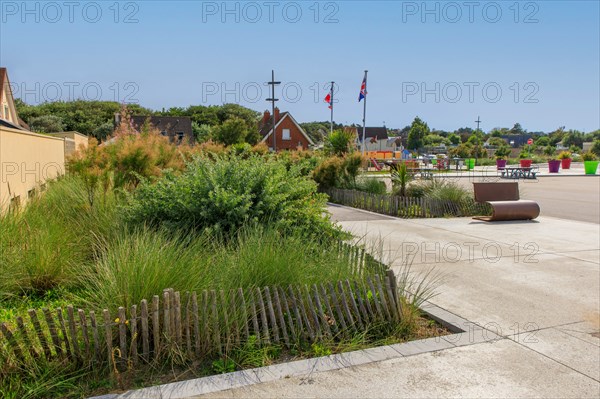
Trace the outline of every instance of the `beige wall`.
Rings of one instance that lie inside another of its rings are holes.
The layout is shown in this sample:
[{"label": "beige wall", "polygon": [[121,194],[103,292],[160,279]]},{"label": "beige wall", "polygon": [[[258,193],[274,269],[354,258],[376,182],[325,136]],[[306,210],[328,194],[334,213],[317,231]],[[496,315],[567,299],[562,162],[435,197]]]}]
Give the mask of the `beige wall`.
[{"label": "beige wall", "polygon": [[26,203],[32,190],[38,190],[40,185],[63,174],[65,170],[65,150],[64,139],[52,137],[0,126],[0,211],[6,210],[12,201],[16,201],[16,197],[22,206]]},{"label": "beige wall", "polygon": [[50,133],[51,136],[56,137],[65,138],[65,153],[65,157],[69,157],[72,153],[79,149],[83,146],[83,148],[87,148],[89,141],[88,136],[79,133],[77,132],[72,131],[68,132],[64,132]]}]

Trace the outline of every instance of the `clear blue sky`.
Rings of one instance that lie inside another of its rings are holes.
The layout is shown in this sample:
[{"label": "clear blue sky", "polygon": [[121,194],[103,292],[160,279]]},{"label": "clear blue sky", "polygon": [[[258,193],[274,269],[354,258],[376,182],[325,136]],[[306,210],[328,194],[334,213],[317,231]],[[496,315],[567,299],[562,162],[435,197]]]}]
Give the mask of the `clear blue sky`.
[{"label": "clear blue sky", "polygon": [[475,125],[474,120],[480,115],[484,131],[499,126],[511,127],[516,121],[529,131],[549,131],[561,126],[588,131],[600,128],[600,10],[598,1],[544,1],[452,2],[392,1],[204,2],[200,1],[76,2],[72,7],[60,2],[1,1],[0,64],[8,68],[17,96],[30,102],[73,97],[137,102],[154,109],[201,104],[205,105],[237,102],[259,111],[267,108],[268,87],[264,86],[273,68],[282,84],[277,90],[280,109],[289,111],[300,121],[329,120],[329,111],[324,101],[327,81],[337,81],[335,120],[342,123],[362,123],[362,104],[356,101],[365,69],[369,69],[367,121],[368,126],[404,127],[418,115],[432,127],[446,130]]}]

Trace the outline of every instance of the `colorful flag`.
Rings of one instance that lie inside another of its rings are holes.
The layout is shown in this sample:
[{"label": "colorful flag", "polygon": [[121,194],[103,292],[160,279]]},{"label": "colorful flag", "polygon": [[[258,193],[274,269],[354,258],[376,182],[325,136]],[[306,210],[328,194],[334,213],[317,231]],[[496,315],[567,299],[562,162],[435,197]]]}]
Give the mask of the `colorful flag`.
[{"label": "colorful flag", "polygon": [[367,94],[366,87],[366,74],[362,82],[358,100],[359,102],[365,98]]},{"label": "colorful flag", "polygon": [[331,109],[332,107],[331,95],[332,94],[328,93],[324,100],[326,102],[329,104],[329,107],[327,108]]}]

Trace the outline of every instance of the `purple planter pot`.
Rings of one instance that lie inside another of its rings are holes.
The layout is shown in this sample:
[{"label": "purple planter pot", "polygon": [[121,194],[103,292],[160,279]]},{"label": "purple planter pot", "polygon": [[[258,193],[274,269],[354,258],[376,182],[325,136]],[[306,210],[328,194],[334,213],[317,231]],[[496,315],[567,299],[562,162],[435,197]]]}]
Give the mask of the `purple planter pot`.
[{"label": "purple planter pot", "polygon": [[507,164],[507,160],[503,159],[498,159],[496,160],[497,170],[504,170]]},{"label": "purple planter pot", "polygon": [[560,160],[549,160],[548,163],[549,173],[558,173],[560,168],[561,162]]}]

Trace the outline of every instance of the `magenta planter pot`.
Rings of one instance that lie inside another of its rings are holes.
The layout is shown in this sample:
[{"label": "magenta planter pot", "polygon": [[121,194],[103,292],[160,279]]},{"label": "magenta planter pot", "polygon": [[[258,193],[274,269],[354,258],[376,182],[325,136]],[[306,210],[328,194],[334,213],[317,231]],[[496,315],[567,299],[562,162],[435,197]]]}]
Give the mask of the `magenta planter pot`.
[{"label": "magenta planter pot", "polygon": [[498,159],[496,160],[497,170],[504,170],[507,164],[507,160],[502,159]]},{"label": "magenta planter pot", "polygon": [[561,162],[560,160],[549,160],[548,163],[549,173],[558,173],[560,168]]}]

